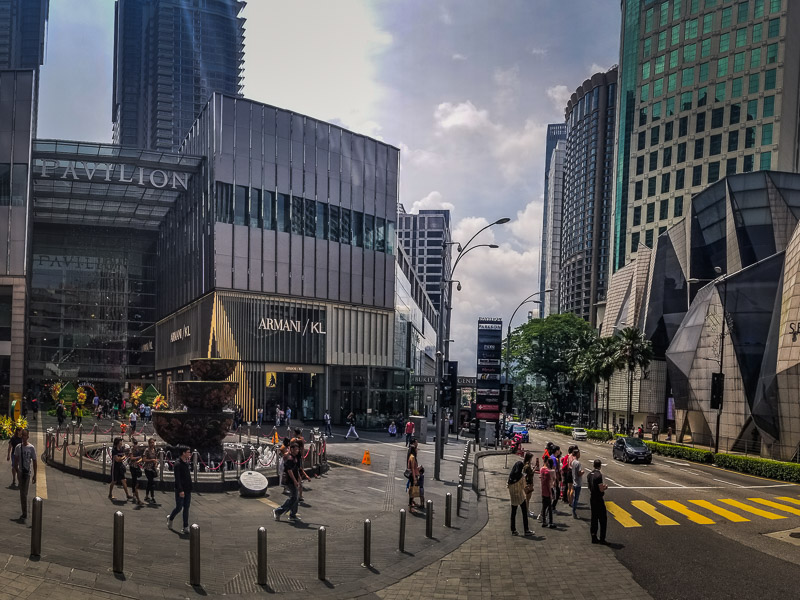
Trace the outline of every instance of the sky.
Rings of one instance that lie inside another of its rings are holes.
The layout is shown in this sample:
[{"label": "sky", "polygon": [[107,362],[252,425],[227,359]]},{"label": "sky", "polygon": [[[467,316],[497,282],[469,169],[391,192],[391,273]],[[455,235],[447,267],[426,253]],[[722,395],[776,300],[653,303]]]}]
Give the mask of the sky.
[{"label": "sky", "polygon": [[[478,316],[501,317],[505,326],[518,304],[539,288],[546,125],[563,121],[567,98],[594,73],[607,70],[619,60],[620,6],[618,0],[353,0],[321,1],[249,0],[242,14],[246,19],[244,96],[334,123],[401,148],[400,201],[409,213],[426,208],[446,208],[452,210],[453,240],[464,243],[485,225],[507,216],[511,222],[486,229],[474,243],[497,243],[498,249],[479,248],[460,262],[453,276],[463,284],[453,300],[450,357],[459,361],[460,375],[475,375]],[[51,0],[46,63],[42,70],[38,133],[39,137],[110,142],[114,0]],[[520,308],[512,326],[522,324],[533,304]]]}]

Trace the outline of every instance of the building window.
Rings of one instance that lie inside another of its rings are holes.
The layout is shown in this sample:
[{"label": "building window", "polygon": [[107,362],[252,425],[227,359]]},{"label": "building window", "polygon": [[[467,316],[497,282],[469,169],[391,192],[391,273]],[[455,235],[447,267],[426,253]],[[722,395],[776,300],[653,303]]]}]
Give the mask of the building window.
[{"label": "building window", "polygon": [[776,69],[771,69],[764,72],[764,90],[766,91],[775,89],[776,85]]},{"label": "building window", "polygon": [[722,102],[725,100],[726,88],[726,82],[716,83],[715,90],[715,102]]},{"label": "building window", "polygon": [[316,202],[316,238],[324,240],[328,238],[329,234],[328,232],[329,220],[328,216],[329,208],[328,203]]},{"label": "building window", "polygon": [[749,5],[749,1],[745,1],[739,3],[737,7],[737,23],[741,24],[747,21],[748,17]]},{"label": "building window", "polygon": [[772,64],[777,62],[778,58],[778,45],[777,43],[771,44],[767,46],[766,53],[766,60],[767,64]]},{"label": "building window", "polygon": [[713,26],[713,19],[714,13],[709,13],[703,16],[703,22],[702,33],[705,34],[711,33]]},{"label": "building window", "polygon": [[638,232],[634,232],[631,236],[631,252],[633,253],[637,252],[638,247],[640,238],[640,233]]},{"label": "building window", "polygon": [[735,45],[737,48],[745,46],[747,43],[747,28],[741,28],[736,31]]},{"label": "building window", "polygon": [[683,196],[676,196],[674,200],[673,217],[681,217],[683,209]]},{"label": "building window", "polygon": [[696,133],[700,133],[705,130],[706,118],[706,112],[702,112],[697,114],[696,119]]},{"label": "building window", "polygon": [[727,152],[733,152],[738,151],[739,139],[739,130],[734,130],[729,133],[728,137],[728,141]]},{"label": "building window", "polygon": [[363,246],[365,250],[374,250],[375,228],[375,219],[373,215],[365,215],[363,217],[364,234],[363,239]]},{"label": "building window", "polygon": [[770,13],[773,13],[780,12],[782,3],[781,0],[770,0]]},{"label": "building window", "polygon": [[701,44],[701,48],[700,55],[702,59],[710,55],[711,43],[711,38],[702,40]]},{"label": "building window", "polygon": [[641,206],[635,206],[633,212],[633,226],[639,226],[641,223]]},{"label": "building window", "polygon": [[328,237],[329,241],[340,242],[340,210],[338,205],[329,205]]},{"label": "building window", "polygon": [[316,203],[314,200],[306,199],[304,201],[305,210],[304,223],[304,235],[310,237],[314,237],[316,234],[317,225],[316,220]]},{"label": "building window", "polygon": [[645,245],[650,248],[654,247],[653,246],[653,234],[654,230],[650,229],[645,232]]},{"label": "building window", "polygon": [[738,77],[733,79],[732,78],[731,98],[737,98],[742,95],[743,81],[743,77]]},{"label": "building window", "polygon": [[665,55],[661,55],[655,58],[654,65],[654,71],[656,75],[663,73],[665,65]]},{"label": "building window", "polygon": [[689,87],[694,85],[694,67],[684,68],[682,72],[681,87]]},{"label": "building window", "polygon": [[674,121],[670,121],[664,125],[665,136],[664,137],[664,141],[667,142],[671,141],[673,138]]},{"label": "building window", "polygon": [[660,130],[660,126],[656,126],[652,128],[651,127],[650,135],[650,143],[651,145],[655,145],[659,143]]},{"label": "building window", "polygon": [[747,127],[745,130],[745,149],[749,149],[755,146],[756,133],[756,129],[753,125],[753,127]]},{"label": "building window", "polygon": [[775,19],[771,19],[768,23],[768,38],[778,37],[780,33],[780,17]]},{"label": "building window", "polygon": [[663,148],[662,166],[665,168],[670,166],[672,161],[672,146]]},{"label": "building window", "polygon": [[719,178],[720,165],[719,161],[709,162],[708,169],[708,176],[707,180],[709,184],[716,182]]},{"label": "building window", "polygon": [[642,79],[647,79],[650,77],[651,65],[649,62],[646,62],[642,64]]},{"label": "building window", "polygon": [[748,121],[755,120],[757,117],[758,100],[750,100],[747,104],[747,111],[746,120]]},{"label": "building window", "polygon": [[717,77],[723,77],[727,75],[728,71],[728,59],[729,58],[726,57],[718,59],[717,64]]},{"label": "building window", "polygon": [[748,81],[748,94],[756,94],[759,92],[760,74],[758,73],[754,73],[749,76]]},{"label": "building window", "polygon": [[692,96],[693,96],[692,92],[686,92],[681,94],[681,111],[688,110],[692,110]]},{"label": "building window", "polygon": [[679,120],[679,132],[678,137],[682,137],[688,135],[688,117],[681,117]]},{"label": "building window", "polygon": [[263,228],[267,230],[274,230],[276,225],[275,216],[275,196],[273,192],[268,191],[264,191],[263,216]]},{"label": "building window", "polygon": [[353,246],[364,248],[364,217],[363,213],[356,211],[352,211],[352,221],[351,242]]},{"label": "building window", "polygon": [[762,124],[761,143],[762,146],[769,145],[773,144],[773,124]]},{"label": "building window", "polygon": [[[655,121],[660,120],[662,115],[662,102],[655,102],[652,106],[652,120]],[[658,87],[658,83],[664,80],[660,79],[655,82],[654,88]],[[662,94],[660,91],[658,95]]]},{"label": "building window", "polygon": [[668,198],[660,201],[659,206],[659,219],[664,220],[669,218],[669,202]]},{"label": "building window", "polygon": [[712,117],[711,128],[713,129],[718,128],[723,126],[724,122],[724,108],[720,107],[712,110]]},{"label": "building window", "polygon": [[692,62],[696,59],[696,44],[690,44],[683,47],[683,60],[685,63]]},{"label": "building window", "polygon": [[649,92],[649,88],[650,88],[649,84],[645,84],[641,86],[640,102],[644,102],[648,101],[650,96]]},{"label": "building window", "polygon": [[692,174],[692,186],[700,186],[702,183],[702,165],[698,165],[693,167]]},{"label": "building window", "polygon": [[706,62],[699,65],[698,72],[699,72],[698,81],[700,83],[706,82],[708,80],[709,72],[709,64],[710,63]]},{"label": "building window", "polygon": [[263,228],[263,194],[261,189],[252,189],[250,197],[250,208],[248,218],[248,226],[256,228]]},{"label": "building window", "polygon": [[737,103],[730,106],[730,110],[729,123],[731,125],[738,124],[740,121],[741,109],[741,105]]},{"label": "building window", "polygon": [[698,108],[706,106],[707,102],[707,87],[703,87],[698,89],[697,96],[697,106]]},{"label": "building window", "polygon": [[657,158],[658,158],[658,151],[654,151],[649,154],[649,170],[652,171],[657,169],[658,168],[657,164],[658,164]]},{"label": "building window", "polygon": [[768,96],[763,98],[762,113],[762,118],[765,118],[774,116],[774,104],[775,96]]},{"label": "building window", "polygon": [[686,159],[687,142],[683,142],[677,145],[677,163],[683,163]]},{"label": "building window", "polygon": [[752,50],[751,49],[750,62],[749,66],[751,69],[760,67],[761,63],[761,48],[756,48]]},{"label": "building window", "polygon": [[669,192],[670,186],[670,173],[666,173],[662,175],[661,186],[661,193],[663,194]]},{"label": "building window", "polygon": [[656,177],[652,177],[648,178],[648,187],[647,196],[650,197],[654,196],[656,193]]},{"label": "building window", "polygon": [[634,200],[638,200],[642,199],[643,195],[643,183],[640,179],[640,181],[636,181],[634,187]]},{"label": "building window", "polygon": [[340,215],[340,242],[346,244],[350,244],[351,237],[352,217],[352,211],[349,209],[342,208]]},{"label": "building window", "polygon": [[696,38],[698,34],[698,19],[691,19],[686,22],[685,27],[685,32],[684,39],[687,40]]},{"label": "building window", "polygon": [[303,198],[295,196],[291,196],[291,233],[296,234],[303,235],[304,231],[304,205]]},{"label": "building window", "polygon": [[732,13],[732,8],[729,7],[722,10],[721,15],[721,20],[720,27],[724,29],[731,25]]},{"label": "building window", "polygon": [[646,132],[642,131],[643,132],[639,132],[638,136],[637,145],[637,150],[643,150],[646,146]]},{"label": "building window", "polygon": [[737,171],[737,158],[729,158],[726,162],[726,176],[734,175]]},{"label": "building window", "polygon": [[650,223],[654,222],[655,218],[655,203],[648,203],[646,209],[646,223]]},{"label": "building window", "polygon": [[675,189],[678,190],[685,188],[685,169],[681,169],[676,171],[676,176]]},{"label": "building window", "polygon": [[730,48],[730,33],[725,33],[720,35],[719,42],[719,53],[727,52]]},{"label": "building window", "polygon": [[762,41],[763,37],[763,30],[762,23],[757,23],[752,26],[752,34],[751,39],[754,44]]},{"label": "building window", "polygon": [[748,172],[752,172],[754,167],[754,155],[745,155],[743,161],[743,172],[747,173]]},{"label": "building window", "polygon": [[665,102],[665,112],[666,116],[675,116],[675,100],[674,96],[666,99]]},{"label": "building window", "polygon": [[638,156],[636,159],[636,175],[642,175],[644,172],[644,156]]},{"label": "building window", "polygon": [[760,156],[760,170],[770,170],[771,166],[771,151],[762,152]]},{"label": "building window", "polygon": [[694,152],[693,156],[694,160],[702,159],[704,154],[704,145],[705,139],[701,138],[702,139],[696,139],[694,145]]},{"label": "building window", "polygon": [[721,133],[716,135],[712,135],[710,138],[709,156],[713,156],[721,154],[722,141],[722,137]]},{"label": "building window", "polygon": [[282,232],[291,232],[290,212],[289,197],[285,194],[278,193],[276,201],[276,219],[277,231]]}]

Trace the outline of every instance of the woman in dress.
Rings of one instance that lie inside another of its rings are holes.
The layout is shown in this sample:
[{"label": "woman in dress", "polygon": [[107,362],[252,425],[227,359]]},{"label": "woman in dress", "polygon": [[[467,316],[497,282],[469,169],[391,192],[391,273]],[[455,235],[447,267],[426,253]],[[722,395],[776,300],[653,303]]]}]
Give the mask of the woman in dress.
[{"label": "woman in dress", "polygon": [[144,469],[144,473],[147,478],[147,485],[146,489],[145,500],[155,502],[154,494],[155,486],[156,466],[158,462],[158,454],[155,444],[155,440],[152,436],[148,441],[148,446],[144,453],[143,459]]},{"label": "woman in dress", "polygon": [[122,444],[123,440],[122,437],[116,437],[113,442],[111,456],[112,460],[111,481],[108,498],[114,502],[113,490],[115,485],[122,485],[126,495],[127,499],[131,500],[132,496],[128,490],[127,484],[125,480],[125,466],[124,461],[126,457],[126,452]]},{"label": "woman in dress", "polygon": [[414,498],[419,494],[419,468],[417,460],[417,440],[412,437],[407,454],[407,469],[409,482],[408,487],[409,498],[408,503],[409,510],[413,511],[416,508],[422,508],[414,503]]}]

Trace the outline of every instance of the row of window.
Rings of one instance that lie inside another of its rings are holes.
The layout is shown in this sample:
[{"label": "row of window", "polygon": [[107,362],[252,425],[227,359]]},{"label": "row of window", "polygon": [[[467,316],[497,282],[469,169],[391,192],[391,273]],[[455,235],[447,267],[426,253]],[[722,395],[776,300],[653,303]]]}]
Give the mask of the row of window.
[{"label": "row of window", "polygon": [[[687,172],[691,174],[690,186],[695,187],[703,185],[703,165],[694,165],[689,172],[688,168],[675,171],[674,185],[672,185],[672,172],[661,175],[660,193],[657,184],[657,177],[650,177],[647,181],[647,198],[668,193],[673,189],[677,191],[685,189]],[[735,157],[729,158],[724,161],[714,161],[708,163],[706,184],[710,184],[719,180],[721,176],[721,169],[724,162],[725,176],[731,175],[742,172],[752,172],[755,168],[756,161],[755,154],[744,155],[741,169],[737,169],[739,160]],[[772,151],[763,151],[758,156],[758,170],[770,170],[772,166]],[[633,200],[637,201],[644,198],[644,179],[634,183]]]},{"label": "row of window", "polygon": [[216,220],[220,222],[295,234],[352,245],[360,248],[393,254],[395,223],[386,219],[335,205],[295,196],[220,182],[216,183]]},{"label": "row of window", "polygon": [[[678,72],[670,74],[665,78],[659,78],[652,82],[652,95],[650,83],[642,85],[640,89],[640,101],[645,102],[676,91],[680,87],[693,87],[696,83],[702,83],[708,80],[708,62],[696,68],[692,67],[684,69],[680,72],[681,78],[680,86],[677,85]],[[729,80],[731,84],[730,94],[732,98],[738,97],[745,93],[745,78],[746,80],[746,93],[755,94],[761,91],[762,71],[717,82],[711,86],[714,93],[714,102],[720,102],[725,100]],[[763,90],[767,91],[777,88],[777,69],[768,69],[763,72]],[[680,94],[678,107],[680,111],[693,109],[693,91],[687,91]],[[717,61],[717,78],[727,77],[729,70],[728,58],[722,58]],[[734,56],[733,73],[743,72],[745,66],[745,51]],[[708,86],[703,86],[698,92],[697,106],[703,106],[708,100]],[[675,111],[675,96],[666,99],[666,109]],[[755,50],[750,57],[756,57]],[[757,59],[760,63],[760,51]]]},{"label": "row of window", "polygon": [[[684,25],[684,39],[690,39],[697,35],[698,29],[701,26],[704,33],[713,29],[715,15],[720,14],[718,27],[723,29],[733,25],[734,17],[737,24],[746,23],[750,17],[750,7],[753,7],[752,19],[765,17],[765,9],[769,9],[769,14],[779,13],[781,9],[781,0],[757,0],[745,1],[736,2],[736,6],[726,7],[718,12],[711,12],[697,18],[689,19],[682,23],[678,23],[668,30],[672,38],[680,37],[680,25]],[[657,14],[655,6],[645,10],[644,27],[645,33],[651,33],[655,28],[665,27],[669,21],[669,1],[664,1],[659,5]],[[673,0],[672,13],[672,21],[681,21],[681,0]],[[719,4],[728,4],[733,0],[704,0],[704,8],[714,8]],[[700,11],[700,0],[689,0],[689,16],[696,14]]]},{"label": "row of window", "polygon": [[[659,220],[663,221],[670,218],[669,203],[669,199],[663,199],[658,203],[659,211]],[[683,196],[676,196],[673,200],[673,206],[672,217],[677,218],[681,217],[683,213]],[[646,223],[649,224],[655,222],[655,215],[656,203],[653,202],[646,205]],[[641,220],[642,206],[635,206],[633,210],[632,220],[632,226],[636,227],[641,225]]]},{"label": "row of window", "polygon": [[0,206],[24,206],[28,184],[28,168],[27,164],[18,164],[0,163]]}]

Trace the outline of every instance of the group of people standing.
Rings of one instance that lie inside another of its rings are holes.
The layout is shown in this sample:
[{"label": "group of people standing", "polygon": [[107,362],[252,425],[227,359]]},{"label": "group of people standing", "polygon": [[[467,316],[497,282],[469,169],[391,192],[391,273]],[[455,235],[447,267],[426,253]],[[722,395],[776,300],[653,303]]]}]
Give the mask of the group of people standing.
[{"label": "group of people standing", "polygon": [[607,488],[601,472],[602,462],[598,459],[593,462],[594,469],[587,475],[581,461],[580,449],[575,445],[569,447],[566,455],[562,455],[561,448],[549,441],[540,459],[537,457],[534,465],[532,452],[526,452],[523,459],[512,467],[507,482],[511,503],[511,535],[518,535],[516,526],[518,507],[521,508],[524,535],[531,536],[533,532],[529,525],[529,517],[536,518],[536,514],[529,509],[531,497],[534,492],[536,473],[540,478],[541,510],[538,519],[544,527],[557,528],[553,518],[559,499],[570,507],[574,519],[580,519],[577,511],[584,482],[588,484],[590,496],[591,519],[590,530],[593,543],[605,543],[607,517],[603,494]]},{"label": "group of people standing", "polygon": [[[143,475],[147,478],[145,501],[155,503],[155,480],[158,456],[154,438],[149,438],[147,448],[142,449],[136,438],[132,438],[130,444],[124,444],[122,437],[116,437],[113,442],[111,450],[112,467],[108,498],[112,501],[116,500],[113,494],[115,486],[122,486],[128,500],[132,500],[141,507],[144,503],[139,496],[139,480]],[[130,489],[126,480],[126,471],[130,471]]]}]

